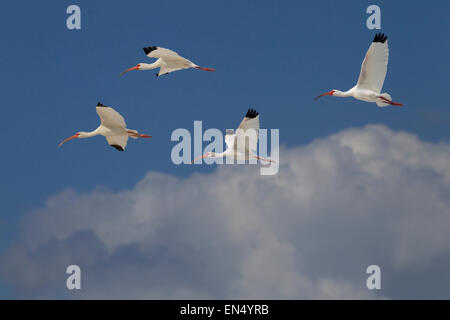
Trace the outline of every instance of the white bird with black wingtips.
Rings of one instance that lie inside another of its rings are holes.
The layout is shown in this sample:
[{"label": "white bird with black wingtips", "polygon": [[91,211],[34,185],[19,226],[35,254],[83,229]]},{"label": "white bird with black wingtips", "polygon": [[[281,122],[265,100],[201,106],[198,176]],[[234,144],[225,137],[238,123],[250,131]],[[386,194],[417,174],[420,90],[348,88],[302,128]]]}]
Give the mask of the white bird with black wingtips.
[{"label": "white bird with black wingtips", "polygon": [[236,132],[233,130],[227,130],[225,141],[227,148],[224,152],[219,153],[213,152],[209,152],[193,160],[192,163],[203,158],[224,158],[222,157],[231,158],[237,160],[245,160],[256,159],[261,161],[274,162],[273,160],[261,158],[256,153],[257,144],[259,136],[259,129],[260,125],[259,120],[259,113],[253,109],[249,109],[240,124]]},{"label": "white bird with black wingtips", "polygon": [[101,121],[100,127],[90,132],[83,132],[81,131],[59,143],[59,148],[67,141],[76,138],[87,138],[102,134],[106,139],[109,145],[120,151],[124,151],[129,137],[136,139],[139,138],[151,138],[151,136],[144,134],[139,134],[138,131],[126,128],[126,124],[124,118],[115,110],[98,102],[96,109]]},{"label": "white bird with black wingtips", "polygon": [[380,107],[384,107],[389,105],[398,106],[403,106],[402,104],[393,102],[391,96],[387,93],[381,93],[386,74],[389,55],[389,51],[387,37],[383,34],[376,34],[372,43],[367,52],[361,67],[359,78],[356,86],[347,91],[343,92],[338,90],[332,90],[329,92],[324,93],[315,98],[314,100],[327,95],[339,97],[348,97],[352,96],[356,99],[368,102],[375,102]]},{"label": "white bird with black wingtips", "polygon": [[151,58],[158,58],[155,62],[150,64],[146,63],[140,63],[137,65],[124,71],[120,75],[133,70],[149,70],[153,69],[160,68],[159,72],[155,76],[159,76],[183,69],[195,68],[200,70],[209,71],[215,71],[214,69],[208,68],[204,68],[199,66],[187,59],[178,55],[179,54],[169,49],[153,46],[143,48],[146,55]]}]

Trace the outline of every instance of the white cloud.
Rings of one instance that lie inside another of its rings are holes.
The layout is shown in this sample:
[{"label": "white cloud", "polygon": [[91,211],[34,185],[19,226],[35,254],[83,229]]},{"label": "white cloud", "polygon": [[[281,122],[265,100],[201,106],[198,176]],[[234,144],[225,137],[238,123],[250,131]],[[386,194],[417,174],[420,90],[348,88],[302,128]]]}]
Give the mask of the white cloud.
[{"label": "white cloud", "polygon": [[[80,264],[83,276],[83,290],[75,295],[88,298],[296,298],[449,297],[450,289],[433,290],[428,286],[414,287],[414,278],[429,277],[430,286],[441,279],[436,263],[450,263],[450,146],[425,142],[408,133],[392,131],[384,126],[372,125],[362,128],[346,130],[303,146],[280,150],[280,171],[276,176],[260,176],[258,166],[220,166],[213,174],[196,174],[184,179],[150,171],[132,190],[119,192],[97,190],[85,194],[67,190],[48,198],[46,206],[24,216],[22,241],[0,258],[0,273],[13,287],[19,295],[27,297],[70,297],[74,294],[61,289],[65,282],[65,267],[69,264]],[[366,289],[366,267],[371,264],[381,265],[383,291],[376,293]]]}]

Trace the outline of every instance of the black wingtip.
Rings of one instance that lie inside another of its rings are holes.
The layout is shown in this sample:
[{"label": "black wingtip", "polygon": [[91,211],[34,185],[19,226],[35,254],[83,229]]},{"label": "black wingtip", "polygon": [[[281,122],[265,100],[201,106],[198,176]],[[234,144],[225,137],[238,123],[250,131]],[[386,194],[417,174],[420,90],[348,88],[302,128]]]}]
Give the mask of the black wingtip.
[{"label": "black wingtip", "polygon": [[257,111],[251,108],[250,109],[249,108],[245,117],[252,119],[252,118],[256,118],[259,114]]},{"label": "black wingtip", "polygon": [[146,55],[147,55],[151,52],[157,49],[157,47],[155,46],[150,46],[148,47],[144,47],[143,49]]},{"label": "black wingtip", "polygon": [[377,33],[374,38],[373,41],[374,43],[378,42],[383,43],[387,40],[387,36],[382,33]]},{"label": "black wingtip", "polygon": [[113,147],[119,151],[123,152],[125,150],[119,145],[111,145],[111,147]]},{"label": "black wingtip", "polygon": [[104,105],[100,102],[98,102],[97,107],[107,107]]}]

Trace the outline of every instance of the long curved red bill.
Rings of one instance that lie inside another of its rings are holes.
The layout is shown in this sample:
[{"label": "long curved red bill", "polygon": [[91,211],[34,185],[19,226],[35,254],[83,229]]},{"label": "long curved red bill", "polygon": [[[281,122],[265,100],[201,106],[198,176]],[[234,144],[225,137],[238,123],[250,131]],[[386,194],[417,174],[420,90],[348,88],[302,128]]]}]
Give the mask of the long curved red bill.
[{"label": "long curved red bill", "polygon": [[333,89],[332,91],[325,93],[324,93],[320,95],[315,98],[314,97],[314,101],[318,100],[319,98],[327,95],[333,95],[334,91]]},{"label": "long curved red bill", "polygon": [[192,160],[191,164],[194,164],[195,161],[202,159],[208,155],[206,154],[205,154],[201,156],[196,158],[193,160]]},{"label": "long curved red bill", "polygon": [[139,65],[136,66],[131,68],[130,68],[122,72],[119,76],[121,76],[126,73],[133,70],[139,70]]},{"label": "long curved red bill", "polygon": [[75,138],[78,138],[79,134],[79,133],[76,134],[66,139],[59,144],[58,147],[61,147],[65,142]]}]

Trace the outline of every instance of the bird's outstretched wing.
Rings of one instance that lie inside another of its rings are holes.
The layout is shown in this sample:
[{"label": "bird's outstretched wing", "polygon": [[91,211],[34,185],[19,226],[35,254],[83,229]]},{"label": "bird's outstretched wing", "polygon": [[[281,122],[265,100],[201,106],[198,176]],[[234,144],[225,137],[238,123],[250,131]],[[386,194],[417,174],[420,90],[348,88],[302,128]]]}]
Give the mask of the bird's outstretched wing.
[{"label": "bird's outstretched wing", "polygon": [[235,132],[233,129],[228,129],[226,130],[225,141],[226,145],[228,149],[232,149],[234,145],[236,133]]},{"label": "bird's outstretched wing", "polygon": [[387,71],[389,52],[387,37],[383,34],[376,34],[372,43],[367,52],[361,67],[361,71],[359,77],[357,85],[358,87],[374,91],[380,94]]},{"label": "bird's outstretched wing", "polygon": [[99,115],[101,122],[102,125],[106,127],[113,128],[126,128],[126,124],[124,118],[116,111],[112,108],[104,105],[99,102],[98,103],[96,109],[98,115]]},{"label": "bird's outstretched wing", "polygon": [[124,151],[124,150],[126,147],[128,139],[128,136],[126,135],[116,135],[112,136],[106,136],[106,139],[109,145],[115,148],[120,151]]},{"label": "bird's outstretched wing", "polygon": [[183,69],[182,67],[178,67],[174,66],[172,67],[165,64],[160,67],[160,72],[159,70],[158,76],[160,76],[166,74]]},{"label": "bird's outstretched wing", "polygon": [[166,60],[169,59],[184,59],[177,53],[169,49],[153,46],[142,48],[147,56],[151,58],[161,58]]},{"label": "bird's outstretched wing", "polygon": [[237,150],[238,152],[247,153],[250,151],[255,151],[257,147],[258,138],[259,134],[259,128],[260,124],[259,119],[259,113],[253,109],[249,109],[246,114],[244,118],[236,131],[235,138],[233,145]]}]

